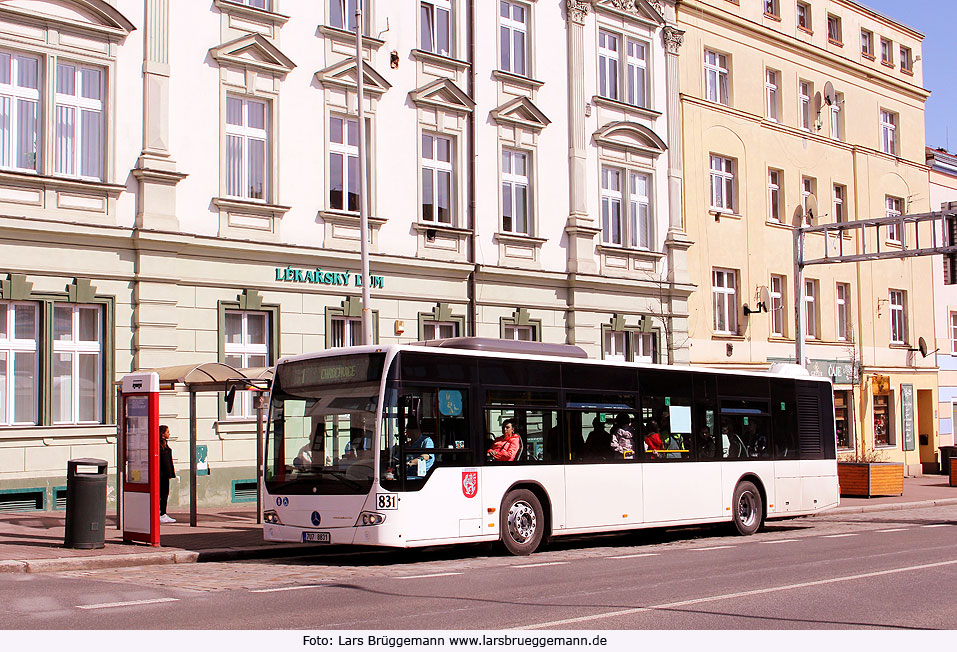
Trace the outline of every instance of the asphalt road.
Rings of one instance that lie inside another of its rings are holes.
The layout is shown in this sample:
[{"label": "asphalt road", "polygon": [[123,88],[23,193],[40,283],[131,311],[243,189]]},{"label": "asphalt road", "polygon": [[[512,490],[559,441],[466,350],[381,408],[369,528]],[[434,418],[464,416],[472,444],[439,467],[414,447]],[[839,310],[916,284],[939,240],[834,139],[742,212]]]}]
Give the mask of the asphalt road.
[{"label": "asphalt road", "polygon": [[0,577],[0,629],[294,629],[298,630],[559,629],[952,629],[957,621],[957,505],[908,511],[825,516],[774,523],[754,537],[737,537],[720,528],[698,528],[559,540],[544,552],[520,559],[480,546],[403,551],[373,550],[331,551],[297,559],[156,566],[49,574],[10,574]]}]

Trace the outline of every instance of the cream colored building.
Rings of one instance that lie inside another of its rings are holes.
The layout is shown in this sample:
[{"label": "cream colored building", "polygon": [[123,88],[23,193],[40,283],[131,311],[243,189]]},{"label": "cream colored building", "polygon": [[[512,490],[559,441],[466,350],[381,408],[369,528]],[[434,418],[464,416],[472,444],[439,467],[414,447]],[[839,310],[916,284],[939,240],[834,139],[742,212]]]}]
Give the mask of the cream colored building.
[{"label": "cream colored building", "polygon": [[[929,93],[922,88],[921,33],[849,0],[734,2],[726,0],[687,0],[678,6],[678,27],[685,30],[680,82],[684,143],[684,215],[691,240],[689,272],[698,286],[690,301],[690,358],[696,364],[765,369],[770,362],[795,360],[795,310],[794,227],[811,212],[815,224],[924,212],[931,208],[924,154],[924,103]],[[937,449],[937,372],[932,355],[924,359],[915,350],[919,336],[931,342],[934,335],[932,258],[914,258],[879,262],[805,267],[808,368],[834,379],[840,450],[845,457],[878,455],[883,460],[905,463],[907,471],[916,474]],[[900,248],[902,237],[896,230],[881,229],[882,250]],[[863,251],[858,235],[845,237],[844,253]],[[808,237],[807,250],[823,250],[819,235]]]},{"label": "cream colored building", "polygon": [[[52,508],[61,503],[67,459],[84,456],[116,461],[114,380],[131,371],[217,360],[242,368],[272,364],[281,356],[348,344],[358,339],[359,269],[357,70],[349,2],[272,0],[13,0],[0,4],[0,146],[0,509]],[[581,344],[592,356],[679,362],[688,360],[688,241],[681,212],[682,154],[677,85],[681,41],[673,1],[570,0],[566,3],[367,0],[363,45],[374,331],[378,342],[397,342],[466,334]],[[197,480],[201,504],[255,499],[255,429],[248,400],[226,415],[218,396],[199,396],[199,439],[212,473]],[[161,396],[161,420],[171,425],[179,478],[171,505],[186,501],[188,460],[187,396],[166,392]]]}]

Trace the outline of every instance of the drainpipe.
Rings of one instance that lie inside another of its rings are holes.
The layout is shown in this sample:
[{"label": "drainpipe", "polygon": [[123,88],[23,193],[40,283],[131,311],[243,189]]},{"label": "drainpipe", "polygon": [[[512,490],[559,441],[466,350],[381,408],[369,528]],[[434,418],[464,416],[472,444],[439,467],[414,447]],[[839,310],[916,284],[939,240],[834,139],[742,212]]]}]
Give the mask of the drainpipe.
[{"label": "drainpipe", "polygon": [[[476,297],[477,293],[476,272],[477,274],[476,253],[475,215],[476,209],[476,149],[475,119],[474,110],[467,117],[467,136],[469,152],[468,168],[468,195],[467,226],[469,233],[467,244],[467,259],[472,268],[468,275],[467,288],[468,314],[466,322],[466,335],[476,336],[478,318]],[[467,79],[467,92],[471,100],[475,100],[475,5],[474,0],[467,0],[467,42],[469,69]]]}]

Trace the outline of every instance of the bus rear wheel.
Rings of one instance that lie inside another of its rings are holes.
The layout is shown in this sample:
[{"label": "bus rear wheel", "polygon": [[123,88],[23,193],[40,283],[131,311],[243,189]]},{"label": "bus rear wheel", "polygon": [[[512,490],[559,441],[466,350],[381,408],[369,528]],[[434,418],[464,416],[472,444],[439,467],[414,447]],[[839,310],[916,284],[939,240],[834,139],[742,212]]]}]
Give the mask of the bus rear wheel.
[{"label": "bus rear wheel", "polygon": [[763,520],[763,503],[761,495],[757,488],[752,482],[746,481],[739,483],[735,489],[732,502],[733,525],[739,535],[752,535],[761,527]]},{"label": "bus rear wheel", "polygon": [[508,492],[502,504],[501,515],[501,540],[506,549],[513,555],[522,556],[531,554],[540,546],[543,537],[545,524],[543,511],[539,500],[533,492],[523,489]]}]

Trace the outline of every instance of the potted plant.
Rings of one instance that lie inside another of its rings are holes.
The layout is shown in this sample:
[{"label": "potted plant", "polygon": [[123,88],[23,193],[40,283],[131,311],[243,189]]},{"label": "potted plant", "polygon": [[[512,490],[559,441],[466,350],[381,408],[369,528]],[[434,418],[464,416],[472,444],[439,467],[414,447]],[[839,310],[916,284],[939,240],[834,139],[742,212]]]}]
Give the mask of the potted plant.
[{"label": "potted plant", "polygon": [[862,447],[857,451],[840,455],[838,461],[838,474],[841,496],[867,497],[897,495],[903,495],[904,464],[884,462],[884,451],[869,449]]}]

